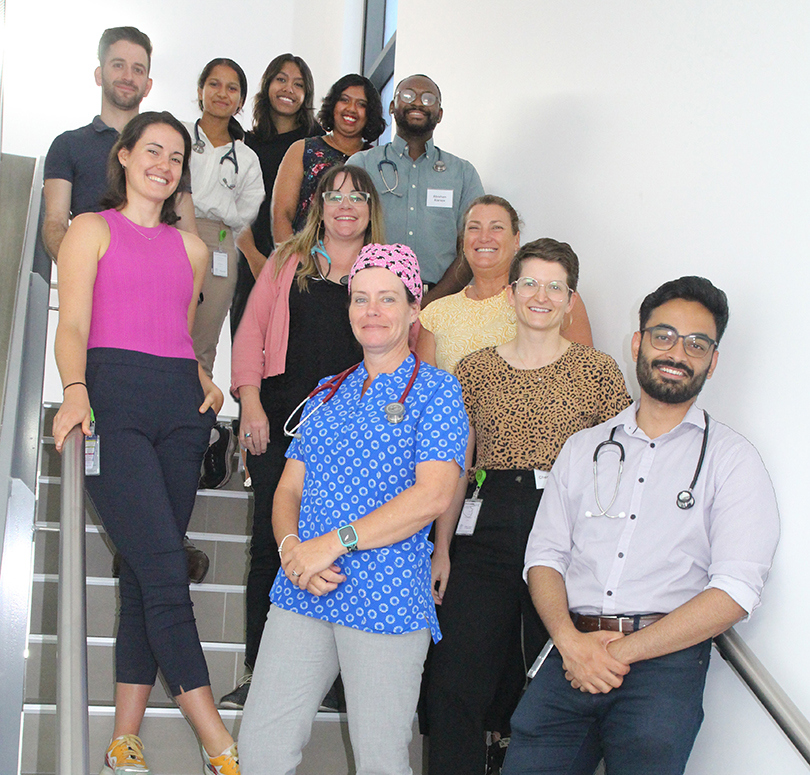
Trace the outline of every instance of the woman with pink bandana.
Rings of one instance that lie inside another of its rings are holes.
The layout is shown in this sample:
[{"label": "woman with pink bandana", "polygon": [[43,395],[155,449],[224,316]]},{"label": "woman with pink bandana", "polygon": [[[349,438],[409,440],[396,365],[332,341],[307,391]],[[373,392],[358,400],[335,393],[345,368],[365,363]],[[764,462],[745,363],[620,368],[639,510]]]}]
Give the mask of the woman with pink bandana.
[{"label": "woman with pink bandana", "polygon": [[370,244],[362,249],[349,275],[349,321],[365,357],[357,366],[320,384],[325,390],[311,396],[298,419],[287,424],[294,437],[274,500],[273,525],[282,564],[271,593],[272,600],[239,736],[244,774],[294,774],[321,700],[340,671],[344,683],[350,736],[358,772],[403,775],[410,772],[408,748],[428,642],[441,638],[430,589],[430,524],[448,505],[464,466],[468,424],[457,379],[418,360],[408,347],[408,334],[419,313],[422,287],[416,256],[406,246]]}]

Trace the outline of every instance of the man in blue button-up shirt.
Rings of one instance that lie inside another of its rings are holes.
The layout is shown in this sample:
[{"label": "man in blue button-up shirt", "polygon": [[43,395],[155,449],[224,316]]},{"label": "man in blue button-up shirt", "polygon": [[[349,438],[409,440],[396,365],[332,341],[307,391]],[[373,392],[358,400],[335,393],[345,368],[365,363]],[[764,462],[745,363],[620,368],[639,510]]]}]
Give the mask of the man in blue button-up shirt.
[{"label": "man in blue button-up shirt", "polygon": [[437,147],[433,142],[433,132],[443,116],[440,90],[432,80],[423,75],[413,75],[398,83],[389,109],[396,123],[396,135],[390,143],[354,154],[347,163],[363,167],[371,176],[383,202],[387,242],[405,244],[413,249],[419,260],[422,279],[431,288],[422,306],[436,298],[460,290],[462,286],[456,276],[457,256],[456,243],[463,216],[470,203],[484,192],[479,176],[472,164]]},{"label": "man in blue button-up shirt", "polygon": [[640,400],[606,423],[571,436],[551,472],[526,551],[525,570],[532,598],[556,646],[532,683],[512,719],[512,740],[503,771],[508,774],[545,772],[592,773],[603,755],[609,772],[682,774],[703,717],[702,696],[712,639],[758,607],[780,532],[773,486],[757,452],[748,441],[695,406],[696,397],[717,366],[719,344],[728,320],[727,296],[704,278],[685,277],[666,283],[644,300],[632,346],[640,389]]}]

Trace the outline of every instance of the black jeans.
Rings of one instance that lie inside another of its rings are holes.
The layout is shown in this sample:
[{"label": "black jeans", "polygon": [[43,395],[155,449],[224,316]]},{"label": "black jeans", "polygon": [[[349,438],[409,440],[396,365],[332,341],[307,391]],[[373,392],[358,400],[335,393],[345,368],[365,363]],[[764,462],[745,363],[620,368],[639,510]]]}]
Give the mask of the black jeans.
[{"label": "black jeans", "polygon": [[473,536],[455,536],[451,556],[451,569],[447,588],[439,614],[443,638],[434,648],[431,660],[427,703],[430,735],[429,766],[430,775],[481,775],[486,761],[485,731],[492,728],[503,732],[523,690],[526,671],[548,638],[522,578],[524,550],[542,491],[536,489],[533,471],[489,471],[480,493],[483,503]]},{"label": "black jeans", "polygon": [[271,429],[271,438],[265,453],[261,455],[247,454],[247,468],[251,478],[254,495],[254,506],[249,569],[246,592],[246,640],[245,665],[252,670],[255,664],[265,623],[270,606],[270,592],[280,566],[280,560],[272,524],[272,508],[275,491],[286,463],[285,453],[290,440]]}]

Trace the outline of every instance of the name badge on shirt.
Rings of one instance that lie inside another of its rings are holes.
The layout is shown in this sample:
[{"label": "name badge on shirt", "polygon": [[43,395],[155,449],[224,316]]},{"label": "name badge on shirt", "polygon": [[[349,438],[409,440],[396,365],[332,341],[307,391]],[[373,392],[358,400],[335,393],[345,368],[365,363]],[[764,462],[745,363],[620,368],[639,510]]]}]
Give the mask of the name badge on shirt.
[{"label": "name badge on shirt", "polygon": [[427,191],[427,196],[426,207],[453,208],[453,197],[454,193],[453,189],[433,189],[429,188]]},{"label": "name badge on shirt", "polygon": [[470,498],[465,500],[461,512],[455,533],[458,535],[473,535],[476,526],[477,520],[482,504],[482,500],[477,498]]},{"label": "name badge on shirt", "polygon": [[214,276],[226,278],[228,277],[228,254],[221,251],[213,251],[212,271]]},{"label": "name badge on shirt", "polygon": [[534,469],[536,490],[544,489],[550,472]]}]

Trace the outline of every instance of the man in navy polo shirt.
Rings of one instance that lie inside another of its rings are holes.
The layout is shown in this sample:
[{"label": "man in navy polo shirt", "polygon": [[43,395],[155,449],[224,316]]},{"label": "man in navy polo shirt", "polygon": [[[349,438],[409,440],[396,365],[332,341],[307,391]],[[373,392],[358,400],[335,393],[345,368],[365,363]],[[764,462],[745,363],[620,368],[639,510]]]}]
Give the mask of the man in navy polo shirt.
[{"label": "man in navy polo shirt", "polygon": [[[59,135],[53,142],[46,157],[44,174],[45,218],[43,226],[43,242],[55,261],[71,218],[84,212],[101,210],[100,201],[107,188],[106,172],[108,156],[120,132],[129,120],[138,114],[140,105],[151,89],[152,80],[149,76],[152,48],[149,37],[135,27],[116,27],[105,30],[100,40],[98,49],[99,65],[95,71],[95,83],[102,88],[102,105],[100,114],[88,125]],[[191,196],[184,195],[177,201],[181,228],[196,232]]]}]

